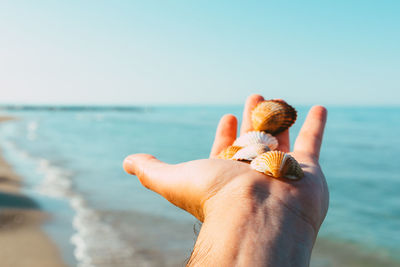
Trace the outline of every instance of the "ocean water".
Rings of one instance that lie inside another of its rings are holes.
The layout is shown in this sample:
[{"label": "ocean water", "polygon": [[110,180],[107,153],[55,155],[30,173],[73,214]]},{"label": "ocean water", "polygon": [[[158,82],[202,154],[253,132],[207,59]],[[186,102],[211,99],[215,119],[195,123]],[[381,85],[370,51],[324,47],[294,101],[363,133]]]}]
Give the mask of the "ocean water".
[{"label": "ocean water", "polygon": [[[195,107],[153,107],[130,109],[41,109],[2,110],[7,114],[19,119],[0,124],[0,146],[5,157],[24,179],[24,191],[30,196],[46,211],[52,214],[52,218],[44,227],[58,245],[66,262],[72,266],[133,266],[167,266],[184,265],[184,261],[190,254],[194,236],[192,228],[195,219],[152,192],[141,186],[137,179],[124,173],[122,169],[122,162],[125,156],[135,153],[150,153],[169,163],[175,163],[208,157],[218,120],[223,114],[232,113],[241,118],[242,106],[201,106]],[[340,244],[350,244],[365,252],[400,262],[400,161],[398,155],[400,151],[400,108],[330,107],[321,158],[321,164],[328,182],[331,197],[328,215],[321,229],[319,237]],[[297,107],[299,113],[298,120],[291,130],[292,145],[309,107]]]}]

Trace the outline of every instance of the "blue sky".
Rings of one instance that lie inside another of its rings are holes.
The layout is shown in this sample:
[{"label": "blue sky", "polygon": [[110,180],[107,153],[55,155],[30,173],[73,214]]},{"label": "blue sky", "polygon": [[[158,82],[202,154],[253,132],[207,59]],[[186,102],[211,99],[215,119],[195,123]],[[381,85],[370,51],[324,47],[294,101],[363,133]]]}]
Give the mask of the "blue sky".
[{"label": "blue sky", "polygon": [[250,93],[260,93],[269,98],[282,98],[293,104],[354,105],[400,105],[400,1],[173,1],[39,1],[2,0],[0,6],[0,103],[108,104],[240,104]]}]

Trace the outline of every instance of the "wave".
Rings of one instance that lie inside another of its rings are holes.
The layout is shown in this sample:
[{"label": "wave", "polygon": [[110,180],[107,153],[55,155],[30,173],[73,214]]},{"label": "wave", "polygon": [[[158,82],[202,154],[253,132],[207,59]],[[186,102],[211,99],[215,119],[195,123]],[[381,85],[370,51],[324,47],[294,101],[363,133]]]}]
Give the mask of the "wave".
[{"label": "wave", "polygon": [[120,236],[116,229],[104,222],[98,212],[90,207],[83,195],[74,189],[73,177],[74,173],[71,171],[56,165],[49,160],[44,158],[35,157],[26,151],[21,149],[13,141],[5,141],[3,144],[5,150],[12,150],[21,159],[16,162],[24,162],[28,160],[36,166],[36,170],[42,179],[35,187],[34,190],[43,195],[54,198],[62,199],[68,202],[73,209],[75,213],[71,221],[75,233],[71,236],[70,241],[74,247],[74,255],[76,259],[78,267],[94,267],[117,266],[124,266],[133,264],[136,266],[150,266],[144,258],[137,254],[131,244],[126,243]]}]

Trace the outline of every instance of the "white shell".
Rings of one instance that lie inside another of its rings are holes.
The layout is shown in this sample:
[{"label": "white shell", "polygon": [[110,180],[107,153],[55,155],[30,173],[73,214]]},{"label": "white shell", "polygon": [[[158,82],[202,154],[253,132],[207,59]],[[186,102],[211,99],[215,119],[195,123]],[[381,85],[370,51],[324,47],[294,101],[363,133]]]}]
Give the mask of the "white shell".
[{"label": "white shell", "polygon": [[243,148],[236,153],[231,159],[234,160],[243,160],[250,161],[257,157],[259,155],[268,151],[270,151],[270,149],[267,145],[263,144],[252,144]]},{"label": "white shell", "polygon": [[270,134],[260,131],[251,131],[236,139],[233,145],[237,146],[241,146],[244,147],[253,144],[262,144],[267,145],[270,149],[271,150],[276,150],[278,146],[278,142],[276,138]]}]

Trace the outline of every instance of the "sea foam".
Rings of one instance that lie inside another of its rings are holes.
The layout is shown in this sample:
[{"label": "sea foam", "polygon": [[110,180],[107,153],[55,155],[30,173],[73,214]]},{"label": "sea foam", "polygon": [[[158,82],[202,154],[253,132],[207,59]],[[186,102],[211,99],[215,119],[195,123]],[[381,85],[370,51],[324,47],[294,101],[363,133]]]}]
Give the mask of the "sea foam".
[{"label": "sea foam", "polygon": [[[122,239],[115,229],[103,221],[98,213],[90,207],[84,197],[79,192],[74,190],[73,177],[74,173],[53,163],[48,159],[34,156],[21,148],[14,141],[5,140],[2,142],[5,150],[12,154],[17,158],[15,162],[26,163],[36,166],[36,171],[42,179],[35,185],[34,190],[38,193],[53,198],[62,199],[68,202],[75,212],[71,222],[75,233],[71,236],[70,241],[74,248],[74,255],[76,259],[78,267],[94,267],[117,266],[124,266],[128,264],[133,264],[136,266],[150,266],[142,256],[136,254],[133,247]],[[29,140],[35,140],[31,136],[37,127],[36,123],[27,127]]]}]

